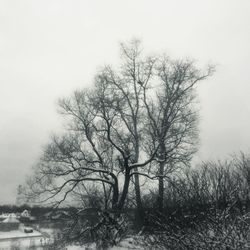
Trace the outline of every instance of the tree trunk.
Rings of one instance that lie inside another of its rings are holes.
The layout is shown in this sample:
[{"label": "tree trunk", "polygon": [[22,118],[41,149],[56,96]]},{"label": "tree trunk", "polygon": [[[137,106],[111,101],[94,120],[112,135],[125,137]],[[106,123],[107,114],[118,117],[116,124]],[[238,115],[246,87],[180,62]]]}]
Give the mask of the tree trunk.
[{"label": "tree trunk", "polygon": [[129,186],[131,176],[130,178],[130,171],[128,167],[126,167],[125,178],[122,192],[121,197],[119,201],[118,206],[117,205],[118,210],[122,210],[123,206],[124,208],[125,200],[126,200]]},{"label": "tree trunk", "polygon": [[[143,225],[144,219],[144,211],[141,198],[140,182],[139,175],[134,174],[134,183],[136,199],[137,209],[136,215],[137,225],[139,227]],[[135,168],[135,172],[137,172],[137,168]]]},{"label": "tree trunk", "polygon": [[116,181],[113,187],[113,191],[112,202],[112,208],[115,209],[116,209],[118,205],[119,193],[118,185],[117,181]]},{"label": "tree trunk", "polygon": [[[140,182],[139,175],[135,174],[134,177],[134,185],[136,198],[136,202],[137,206],[138,214],[140,217],[141,223],[143,220],[143,207],[141,197]],[[139,156],[139,139],[138,141],[139,136],[137,132],[137,123],[136,125],[137,120],[135,120],[135,124],[134,125],[136,133],[136,142],[135,153],[135,157],[134,162],[138,162]],[[138,168],[135,168],[134,171],[137,172],[138,172]]]},{"label": "tree trunk", "polygon": [[159,170],[159,174],[158,191],[158,209],[161,214],[163,212],[163,208],[164,192],[164,180],[163,176],[164,172],[164,167],[165,163],[164,162],[160,162]]},{"label": "tree trunk", "polygon": [[[134,177],[135,183],[135,187],[136,201],[137,207],[140,211],[143,207],[142,204],[141,195],[140,188],[140,184],[139,175],[136,174],[134,175],[135,179]],[[136,173],[138,171],[136,167],[135,170]]]}]

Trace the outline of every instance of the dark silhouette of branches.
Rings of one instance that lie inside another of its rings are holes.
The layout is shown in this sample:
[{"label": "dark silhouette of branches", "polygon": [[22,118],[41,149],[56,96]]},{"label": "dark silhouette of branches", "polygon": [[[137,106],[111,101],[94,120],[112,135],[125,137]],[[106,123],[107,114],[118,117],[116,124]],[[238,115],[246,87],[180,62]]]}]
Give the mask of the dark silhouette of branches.
[{"label": "dark silhouette of branches", "polygon": [[[28,192],[30,198],[35,198],[41,201],[51,201],[57,206],[63,203],[70,197],[92,195],[88,191],[94,186],[103,196],[98,204],[102,204],[105,209],[115,211],[115,219],[119,218],[126,203],[129,191],[134,190],[137,209],[143,220],[142,189],[141,179],[158,180],[158,209],[162,212],[164,201],[164,181],[170,173],[183,166],[187,166],[196,149],[197,135],[197,110],[194,104],[196,95],[195,90],[195,85],[212,74],[214,68],[210,67],[204,71],[198,70],[190,60],[171,60],[165,56],[151,57],[143,57],[140,41],[134,40],[129,44],[121,44],[122,60],[120,69],[115,69],[110,66],[105,66],[95,77],[94,84],[91,88],[75,91],[71,97],[60,99],[58,103],[60,114],[64,116],[67,123],[67,128],[63,134],[53,137],[45,149],[42,157],[34,169],[33,175],[27,182],[29,187]],[[131,183],[135,184],[132,190]]]}]

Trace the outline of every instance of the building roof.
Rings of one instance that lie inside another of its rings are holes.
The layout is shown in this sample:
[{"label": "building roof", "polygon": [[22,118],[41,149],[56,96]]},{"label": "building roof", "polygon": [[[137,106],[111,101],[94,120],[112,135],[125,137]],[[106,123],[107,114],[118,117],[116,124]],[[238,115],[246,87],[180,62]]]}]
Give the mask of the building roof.
[{"label": "building roof", "polygon": [[10,217],[12,216],[8,217],[1,222],[3,223],[19,223],[19,220],[14,217]]}]

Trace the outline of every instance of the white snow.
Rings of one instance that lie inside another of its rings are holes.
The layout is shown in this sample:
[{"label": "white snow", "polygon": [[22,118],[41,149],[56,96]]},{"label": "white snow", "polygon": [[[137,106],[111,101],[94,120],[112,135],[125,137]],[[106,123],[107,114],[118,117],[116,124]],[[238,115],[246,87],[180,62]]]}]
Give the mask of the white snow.
[{"label": "white snow", "polygon": [[23,237],[21,238],[31,237],[35,237],[44,236],[39,232],[34,230],[32,233],[25,233],[24,231],[20,230],[11,230],[13,231],[3,232],[0,231],[0,238],[1,240],[5,239],[14,238],[19,238]]},{"label": "white snow", "polygon": [[26,233],[22,230],[11,230],[13,231],[4,232],[0,232],[0,248],[1,250],[20,249],[20,250],[25,249],[30,249],[30,247],[32,247],[38,250],[39,249],[43,249],[43,246],[46,246],[52,243],[52,239],[48,238],[41,233],[35,230],[31,233]]},{"label": "white snow", "polygon": [[[139,246],[137,246],[132,242],[134,242],[133,238],[128,238],[122,241],[116,246],[111,247],[109,250],[127,250],[131,249],[136,250],[141,250],[145,249]],[[67,247],[67,250],[98,250],[95,245],[96,244],[91,244],[93,245],[85,246],[78,246],[74,245],[70,246]]]}]

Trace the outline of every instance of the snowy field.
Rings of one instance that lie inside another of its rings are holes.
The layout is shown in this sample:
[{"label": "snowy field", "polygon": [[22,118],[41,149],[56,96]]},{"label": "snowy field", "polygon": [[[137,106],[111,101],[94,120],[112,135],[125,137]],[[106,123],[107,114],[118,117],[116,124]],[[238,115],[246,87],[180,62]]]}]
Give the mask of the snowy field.
[{"label": "snowy field", "polygon": [[14,231],[4,232],[0,232],[0,250],[18,249],[23,250],[29,249],[32,248],[38,250],[42,250],[44,245],[45,246],[49,244],[50,244],[50,239],[46,237],[45,237],[39,232],[34,230],[32,233],[26,233],[22,230],[12,230]]},{"label": "snowy field", "polygon": [[[133,239],[131,238],[127,238],[119,243],[118,245],[111,248],[108,250],[144,250],[144,248],[137,246],[133,243]],[[92,244],[88,246],[69,246],[68,245],[67,250],[98,250],[95,245],[96,244]]]},{"label": "snowy field", "polygon": [[36,237],[42,237],[42,234],[40,232],[33,230],[33,232],[31,233],[26,233],[22,230],[11,230],[13,231],[4,232],[0,232],[0,241],[6,239],[19,238]]},{"label": "snowy field", "polygon": [[[14,230],[6,232],[0,232],[0,250],[8,250],[12,249],[25,250],[33,249],[34,250],[43,250],[47,245],[52,243],[52,238],[54,231],[53,229],[45,228],[40,228],[40,232],[35,230],[31,233],[25,233],[22,227],[18,230]],[[129,238],[122,240],[118,245],[111,248],[108,250],[127,250],[131,249],[138,250],[143,250],[143,248],[139,247],[134,244],[133,238]],[[65,250],[98,250],[94,243],[90,245],[82,246],[73,245],[65,247]]]}]

